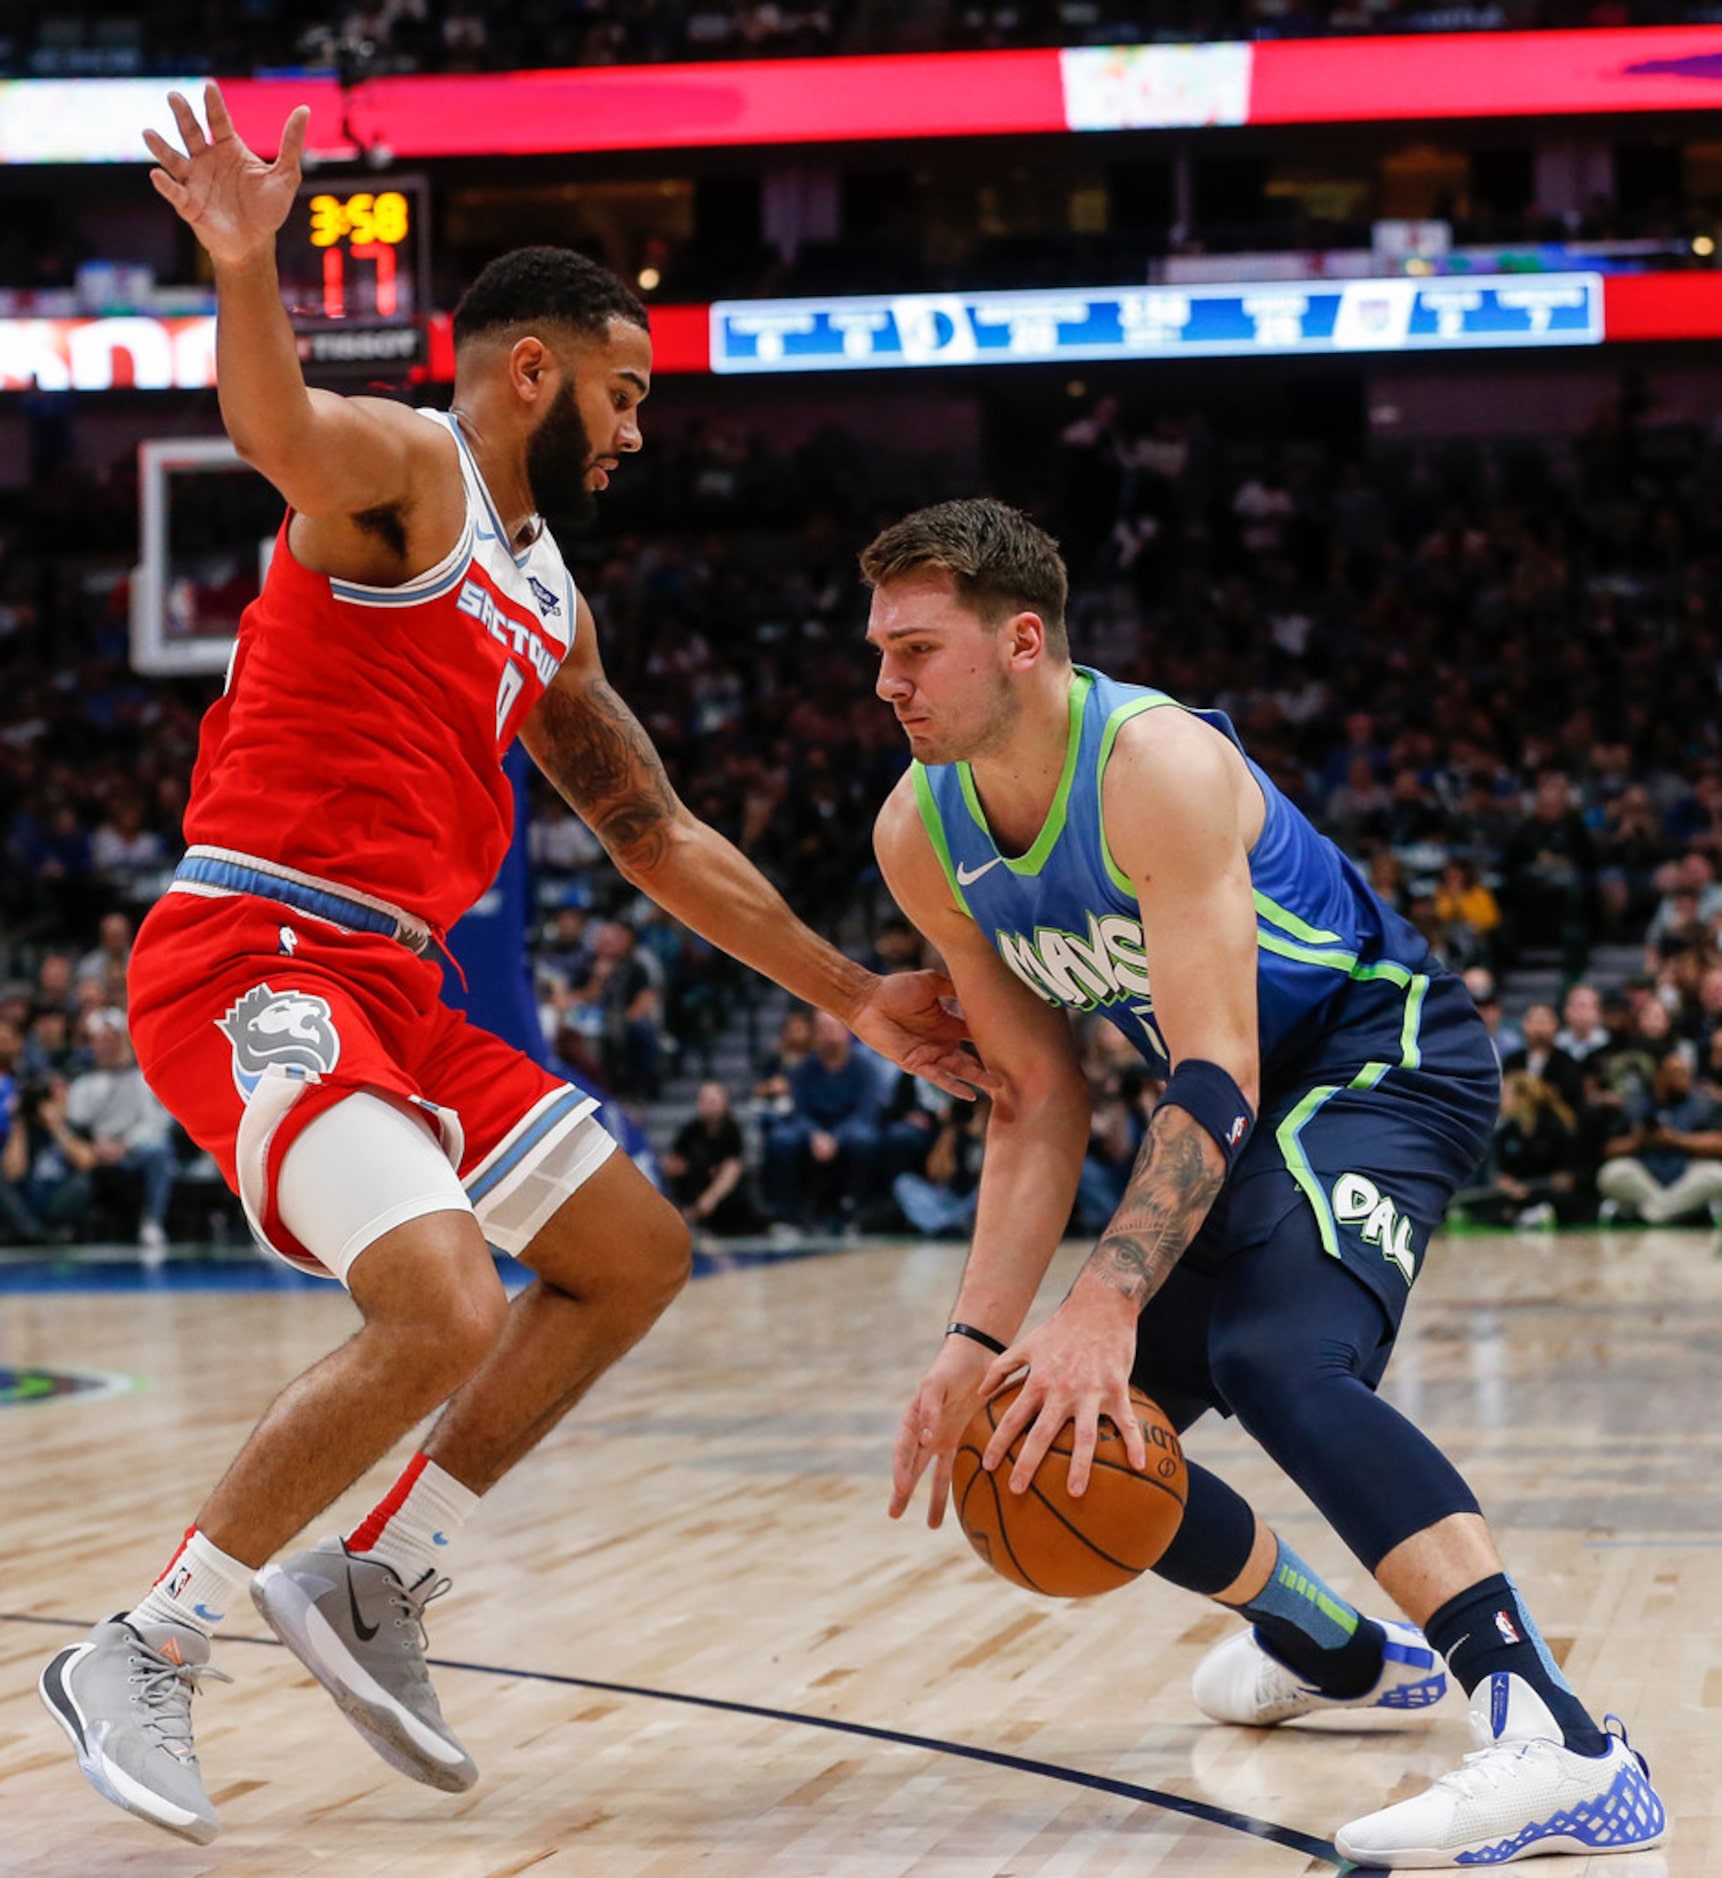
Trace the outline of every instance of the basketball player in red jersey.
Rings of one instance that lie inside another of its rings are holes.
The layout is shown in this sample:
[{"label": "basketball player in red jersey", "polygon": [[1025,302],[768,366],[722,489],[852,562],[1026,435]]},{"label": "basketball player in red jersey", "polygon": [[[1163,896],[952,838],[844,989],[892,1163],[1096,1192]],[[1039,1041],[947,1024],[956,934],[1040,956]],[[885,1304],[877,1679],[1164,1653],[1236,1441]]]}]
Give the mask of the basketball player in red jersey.
[{"label": "basketball player in red jersey", "polygon": [[[153,184],[195,232],[215,267],[220,408],[233,443],[289,504],[263,592],[242,621],[225,690],[206,718],[186,821],[187,859],[141,931],[131,966],[132,1027],[147,1079],[239,1192],[257,1236],[289,1260],[344,1282],[363,1316],[360,1332],[287,1388],[268,1410],[147,1596],[52,1659],[40,1685],[92,1785],[120,1806],[200,1844],[218,1831],[193,1748],[189,1698],[209,1669],[209,1634],[247,1589],[268,1622],[390,1765],[432,1786],[464,1791],[477,1771],[442,1716],[424,1670],[423,1609],[442,1588],[441,1553],[478,1500],[650,1326],[687,1277],[689,1237],[677,1214],[598,1127],[594,1101],[441,1004],[437,949],[501,864],[513,820],[500,758],[517,735],[632,883],[716,943],[843,1019],[874,1047],[957,1094],[985,1081],[928,974],[876,979],[807,930],[743,856],[681,805],[648,738],[604,679],[592,622],[542,518],[576,514],[641,441],[637,415],[652,369],[645,309],[609,272],[564,249],[524,249],[490,264],[456,311],[454,407],[442,414],[306,389],[275,275],[274,237],[294,199],[308,112],[293,112],[272,165],[242,145],[212,84],[203,125],[183,97],[171,98],[184,150],[149,132]],[[447,1403],[422,1451],[360,1528],[269,1565],[276,1553],[421,1419]],[[514,1252],[537,1277],[510,1305],[488,1245]]]}]

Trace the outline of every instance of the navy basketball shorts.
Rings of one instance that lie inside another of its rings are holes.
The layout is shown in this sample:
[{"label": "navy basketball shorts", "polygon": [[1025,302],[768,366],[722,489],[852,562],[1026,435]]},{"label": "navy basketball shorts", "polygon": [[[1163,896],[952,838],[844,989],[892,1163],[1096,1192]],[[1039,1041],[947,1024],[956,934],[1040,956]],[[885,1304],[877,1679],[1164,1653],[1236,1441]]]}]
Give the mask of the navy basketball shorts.
[{"label": "navy basketball shorts", "polygon": [[[1141,1314],[1133,1379],[1183,1427],[1208,1407],[1232,1412],[1214,1376],[1215,1345],[1253,1317],[1251,1344],[1276,1349],[1292,1367],[1338,1355],[1335,1343],[1357,1351],[1348,1368],[1371,1388],[1379,1381],[1428,1246],[1455,1191],[1470,1182],[1488,1147],[1498,1112],[1500,1077],[1492,1042],[1461,979],[1443,970],[1418,975],[1377,967],[1382,975],[1350,983],[1318,1042],[1290,1074],[1273,1077],[1253,1133],[1207,1220],[1171,1276]],[[1264,1311],[1282,1335],[1264,1339]]]}]

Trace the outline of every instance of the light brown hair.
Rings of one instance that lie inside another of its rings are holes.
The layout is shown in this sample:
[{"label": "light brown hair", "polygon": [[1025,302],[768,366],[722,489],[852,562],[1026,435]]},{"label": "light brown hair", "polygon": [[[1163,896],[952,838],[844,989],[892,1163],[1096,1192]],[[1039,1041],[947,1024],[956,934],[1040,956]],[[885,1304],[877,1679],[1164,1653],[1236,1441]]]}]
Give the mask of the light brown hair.
[{"label": "light brown hair", "polygon": [[862,576],[872,588],[924,569],[938,569],[951,574],[958,600],[991,629],[1020,612],[1036,613],[1045,627],[1048,650],[1062,660],[1070,657],[1065,617],[1069,581],[1055,540],[1018,510],[988,497],[950,501],[918,510],[883,530],[859,556]]}]

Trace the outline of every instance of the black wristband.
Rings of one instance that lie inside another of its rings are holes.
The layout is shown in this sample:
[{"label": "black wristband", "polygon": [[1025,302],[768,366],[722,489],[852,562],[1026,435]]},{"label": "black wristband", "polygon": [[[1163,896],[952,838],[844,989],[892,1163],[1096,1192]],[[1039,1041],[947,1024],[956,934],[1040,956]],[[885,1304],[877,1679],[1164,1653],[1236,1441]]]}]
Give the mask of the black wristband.
[{"label": "black wristband", "polygon": [[1190,1114],[1221,1150],[1229,1174],[1250,1135],[1255,1121],[1254,1112],[1230,1073],[1215,1063],[1201,1059],[1186,1059],[1178,1064],[1161,1095],[1161,1106],[1178,1106]]},{"label": "black wristband", "polygon": [[983,1330],[963,1322],[954,1321],[948,1324],[945,1334],[947,1338],[953,1335],[961,1336],[980,1345],[995,1355],[1005,1354],[1007,1345]]}]

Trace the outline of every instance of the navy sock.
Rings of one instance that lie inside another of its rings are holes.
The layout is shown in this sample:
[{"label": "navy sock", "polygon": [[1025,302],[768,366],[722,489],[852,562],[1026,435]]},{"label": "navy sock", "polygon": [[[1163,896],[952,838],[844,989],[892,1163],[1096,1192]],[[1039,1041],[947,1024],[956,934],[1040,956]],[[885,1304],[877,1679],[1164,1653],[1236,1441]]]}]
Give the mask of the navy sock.
[{"label": "navy sock", "polygon": [[1281,1539],[1278,1554],[1266,1585],[1240,1612],[1252,1621],[1261,1644],[1307,1683],[1334,1697],[1348,1698],[1362,1695],[1380,1679],[1384,1632],[1325,1584]]},{"label": "navy sock", "polygon": [[1608,1736],[1598,1727],[1556,1665],[1509,1577],[1497,1573],[1454,1597],[1436,1611],[1424,1627],[1428,1642],[1440,1652],[1469,1696],[1488,1675],[1502,1670],[1519,1676],[1535,1690],[1562,1731],[1565,1744],[1574,1753],[1597,1757],[1608,1752]]}]

